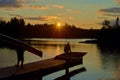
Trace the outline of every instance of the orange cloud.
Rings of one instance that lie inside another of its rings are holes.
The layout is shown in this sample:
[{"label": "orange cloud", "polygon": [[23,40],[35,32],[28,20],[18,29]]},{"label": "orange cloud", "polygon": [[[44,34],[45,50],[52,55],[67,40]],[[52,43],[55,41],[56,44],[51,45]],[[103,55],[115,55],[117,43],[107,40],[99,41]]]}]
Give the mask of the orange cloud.
[{"label": "orange cloud", "polygon": [[47,7],[59,8],[61,9],[65,7],[61,5],[52,4],[48,4]]},{"label": "orange cloud", "polygon": [[96,14],[100,14],[101,15],[107,13],[100,10],[98,10],[97,9]]},{"label": "orange cloud", "polygon": [[21,15],[15,14],[9,14],[7,15],[12,16],[25,19],[30,20],[45,21],[51,21],[55,19],[60,19],[58,17],[54,16],[43,16],[33,17],[29,16],[31,17],[25,17]]},{"label": "orange cloud", "polygon": [[50,21],[54,19],[58,19],[57,18],[56,16],[43,16],[38,18],[41,20],[46,21]]},{"label": "orange cloud", "polygon": [[69,19],[72,20],[73,18],[74,17],[70,16]]},{"label": "orange cloud", "polygon": [[112,0],[114,1],[119,4],[120,4],[120,0]]},{"label": "orange cloud", "polygon": [[45,6],[46,7],[40,6],[28,6],[32,9],[38,9],[45,10],[49,8]]},{"label": "orange cloud", "polygon": [[58,8],[62,8],[60,9],[64,8],[64,6],[58,5],[52,5],[52,7]]},{"label": "orange cloud", "polygon": [[57,8],[61,9],[65,7],[64,6],[52,4],[49,4],[45,6],[35,5],[31,6],[33,5],[29,6],[26,6],[31,9],[35,9],[46,10],[50,8]]}]

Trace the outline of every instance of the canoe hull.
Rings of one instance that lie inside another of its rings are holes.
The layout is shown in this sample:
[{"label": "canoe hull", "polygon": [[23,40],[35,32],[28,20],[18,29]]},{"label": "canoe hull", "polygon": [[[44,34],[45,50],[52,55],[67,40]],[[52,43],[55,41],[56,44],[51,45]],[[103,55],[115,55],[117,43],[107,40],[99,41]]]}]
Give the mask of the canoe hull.
[{"label": "canoe hull", "polygon": [[0,40],[1,40],[9,44],[16,46],[20,46],[24,47],[24,49],[34,54],[42,57],[42,51],[40,51],[32,47],[27,44],[26,44],[23,42],[19,40],[6,35],[0,33]]}]

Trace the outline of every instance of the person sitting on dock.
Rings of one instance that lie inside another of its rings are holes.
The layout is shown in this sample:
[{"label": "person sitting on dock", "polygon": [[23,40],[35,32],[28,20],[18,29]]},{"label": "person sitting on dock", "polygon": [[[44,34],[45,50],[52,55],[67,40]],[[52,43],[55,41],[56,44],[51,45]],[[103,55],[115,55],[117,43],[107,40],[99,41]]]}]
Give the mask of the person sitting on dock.
[{"label": "person sitting on dock", "polygon": [[16,48],[17,58],[17,63],[16,67],[19,68],[19,65],[21,61],[21,68],[23,68],[24,56],[25,49],[21,46],[17,46]]},{"label": "person sitting on dock", "polygon": [[65,43],[64,49],[65,54],[66,53],[71,52],[71,48],[69,42],[66,44]]}]

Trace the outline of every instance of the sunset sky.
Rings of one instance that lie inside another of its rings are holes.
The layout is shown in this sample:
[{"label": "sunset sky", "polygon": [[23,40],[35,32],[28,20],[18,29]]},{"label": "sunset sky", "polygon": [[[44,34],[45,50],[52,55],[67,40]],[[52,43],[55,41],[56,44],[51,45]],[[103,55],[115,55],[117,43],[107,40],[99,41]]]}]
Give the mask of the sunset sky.
[{"label": "sunset sky", "polygon": [[9,20],[13,17],[21,18],[25,19],[26,23],[36,24],[47,23],[54,23],[52,24],[58,23],[58,22],[63,24],[66,23],[73,25],[72,24],[78,27],[85,28],[101,28],[101,27],[100,23],[106,19],[111,21],[115,20],[118,15],[119,18],[120,14],[120,0],[0,0],[0,20],[4,20],[8,21]]}]

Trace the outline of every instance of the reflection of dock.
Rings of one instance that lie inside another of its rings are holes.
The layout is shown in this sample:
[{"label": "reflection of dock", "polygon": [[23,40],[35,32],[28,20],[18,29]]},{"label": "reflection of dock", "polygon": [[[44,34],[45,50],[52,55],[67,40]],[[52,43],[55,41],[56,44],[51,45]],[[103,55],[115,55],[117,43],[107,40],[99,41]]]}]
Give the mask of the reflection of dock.
[{"label": "reflection of dock", "polygon": [[79,73],[86,71],[86,69],[87,68],[83,67],[78,69],[65,74],[65,75],[59,77],[53,80],[70,80],[71,77]]},{"label": "reflection of dock", "polygon": [[63,60],[51,58],[51,59],[42,60],[40,61],[31,63],[25,64],[23,68],[19,69],[18,70],[15,66],[11,67],[4,68],[0,69],[0,80],[5,80],[3,79],[10,80],[29,80],[38,79],[42,80],[42,77],[51,73],[61,70],[65,69],[66,70],[66,74],[70,73],[69,72],[69,67],[72,67],[76,65],[82,64],[82,58],[81,61],[76,62],[75,60],[75,62],[71,62]]}]

